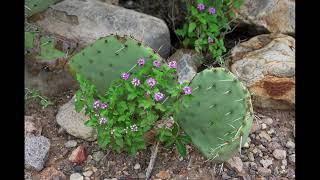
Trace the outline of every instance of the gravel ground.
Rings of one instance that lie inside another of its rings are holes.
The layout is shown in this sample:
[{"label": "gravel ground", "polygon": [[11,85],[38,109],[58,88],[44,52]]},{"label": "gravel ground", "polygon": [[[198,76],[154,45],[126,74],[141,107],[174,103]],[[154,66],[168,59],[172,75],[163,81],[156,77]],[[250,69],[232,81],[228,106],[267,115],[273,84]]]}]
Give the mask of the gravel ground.
[{"label": "gravel ground", "polygon": [[[179,157],[175,149],[168,149],[160,148],[152,175],[152,179],[234,179],[295,179],[295,145],[294,136],[295,114],[293,111],[282,111],[259,109],[255,109],[256,117],[248,141],[242,149],[241,154],[237,154],[234,158],[223,164],[216,164],[212,162],[208,162],[192,145],[188,146],[188,155],[184,158]],[[118,154],[108,150],[104,152],[99,150],[95,142],[87,142],[69,135],[58,127],[55,118],[58,108],[64,103],[70,100],[74,91],[70,90],[64,94],[60,94],[50,98],[55,104],[44,109],[35,101],[30,100],[25,103],[25,115],[40,120],[42,129],[42,135],[50,139],[51,143],[48,159],[44,167],[53,167],[68,177],[74,173],[78,173],[86,179],[95,179],[100,180],[116,178],[119,179],[143,179],[147,167],[151,156],[151,147],[139,152],[136,156],[131,157],[124,153]],[[86,159],[82,164],[78,165],[71,163],[68,159],[74,149],[80,145],[84,145],[86,152]],[[26,177],[36,177],[40,172],[30,170],[26,170]]]}]

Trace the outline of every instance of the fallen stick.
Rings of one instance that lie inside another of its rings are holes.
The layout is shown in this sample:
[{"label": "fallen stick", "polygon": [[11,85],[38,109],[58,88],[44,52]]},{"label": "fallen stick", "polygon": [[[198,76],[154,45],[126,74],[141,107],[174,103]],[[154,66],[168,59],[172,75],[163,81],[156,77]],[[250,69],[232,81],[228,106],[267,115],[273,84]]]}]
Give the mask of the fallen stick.
[{"label": "fallen stick", "polygon": [[155,161],[157,155],[159,142],[157,142],[151,155],[150,161],[146,172],[146,180],[150,180],[149,179],[151,175],[151,171],[152,172]]}]

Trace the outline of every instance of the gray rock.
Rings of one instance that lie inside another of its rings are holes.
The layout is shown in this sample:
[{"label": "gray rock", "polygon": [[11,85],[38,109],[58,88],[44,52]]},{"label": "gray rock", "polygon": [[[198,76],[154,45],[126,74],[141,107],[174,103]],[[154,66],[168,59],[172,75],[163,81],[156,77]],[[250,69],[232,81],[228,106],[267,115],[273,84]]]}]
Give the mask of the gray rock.
[{"label": "gray rock", "polygon": [[48,154],[50,147],[50,143],[49,139],[43,136],[27,136],[25,139],[25,165],[27,169],[34,169],[38,171],[40,171],[43,169],[46,159],[47,161]]},{"label": "gray rock", "polygon": [[281,34],[265,34],[256,36],[245,42],[239,44],[232,49],[230,58],[225,62],[228,64],[231,71],[238,76],[241,81],[247,86],[252,95],[253,105],[257,107],[276,109],[294,109],[295,103],[295,40],[293,37]]},{"label": "gray rock", "polygon": [[267,168],[263,167],[259,167],[258,170],[258,174],[262,176],[270,176],[271,174],[271,170]]},{"label": "gray rock", "polygon": [[98,162],[104,157],[104,153],[101,151],[96,151],[98,152],[94,152],[92,156],[93,157],[93,161],[94,159],[97,163]]},{"label": "gray rock", "polygon": [[281,160],[285,159],[286,157],[286,151],[281,149],[275,149],[273,153],[273,155],[276,159]]},{"label": "gray rock", "polygon": [[281,148],[281,145],[277,142],[272,142],[268,143],[268,149],[271,151],[275,151],[273,150],[277,149]]},{"label": "gray rock", "polygon": [[177,66],[178,82],[183,83],[184,81],[188,81],[189,82],[193,79],[197,72],[197,69],[201,64],[204,60],[203,56],[195,51],[196,50],[184,49],[178,49],[169,59],[169,61],[173,60],[177,61]]},{"label": "gray rock", "polygon": [[57,114],[56,119],[58,124],[63,128],[70,134],[76,137],[89,141],[94,141],[96,138],[96,131],[91,127],[85,126],[85,121],[86,121],[90,118],[85,115],[83,111],[79,112],[81,113],[76,112],[74,104],[75,97],[73,97],[69,102],[60,107],[59,111]]},{"label": "gray rock", "polygon": [[65,0],[52,6],[42,14],[43,18],[39,20],[35,23],[45,30],[49,32],[57,34],[70,39],[79,40],[80,46],[85,46],[100,38],[110,34],[127,35],[131,35],[137,39],[142,41],[157,51],[161,47],[159,53],[163,58],[167,58],[170,52],[170,35],[169,30],[164,21],[155,17],[117,6],[94,0],[87,1],[79,0]]},{"label": "gray rock", "polygon": [[289,141],[286,143],[286,147],[290,149],[294,149],[295,147],[295,143],[291,141]]},{"label": "gray rock", "polygon": [[263,167],[267,168],[274,163],[273,162],[273,161],[269,159],[264,160],[263,158],[261,161],[260,159],[260,163],[261,163]]},{"label": "gray rock", "polygon": [[262,121],[268,125],[272,125],[273,123],[273,119],[269,117],[267,118],[262,119]]},{"label": "gray rock", "polygon": [[82,180],[85,178],[79,173],[74,173],[70,175],[70,180]]},{"label": "gray rock", "polygon": [[71,148],[76,147],[77,143],[78,142],[74,140],[70,140],[66,142],[65,145],[66,148]]},{"label": "gray rock", "polygon": [[265,0],[261,1],[253,0],[245,0],[244,4],[240,7],[239,18],[243,22],[266,28],[268,31],[273,32],[291,33],[295,33],[295,0]]},{"label": "gray rock", "polygon": [[242,161],[239,157],[235,156],[236,157],[233,157],[227,161],[227,165],[238,172],[239,173],[243,171],[243,165]]},{"label": "gray rock", "polygon": [[249,160],[253,162],[255,160],[254,157],[253,153],[251,152],[249,152],[248,155]]},{"label": "gray rock", "polygon": [[259,134],[260,137],[265,139],[270,142],[271,140],[270,134],[269,136],[265,131],[261,131]]},{"label": "gray rock", "polygon": [[295,154],[293,154],[288,157],[290,163],[294,164],[295,162]]}]

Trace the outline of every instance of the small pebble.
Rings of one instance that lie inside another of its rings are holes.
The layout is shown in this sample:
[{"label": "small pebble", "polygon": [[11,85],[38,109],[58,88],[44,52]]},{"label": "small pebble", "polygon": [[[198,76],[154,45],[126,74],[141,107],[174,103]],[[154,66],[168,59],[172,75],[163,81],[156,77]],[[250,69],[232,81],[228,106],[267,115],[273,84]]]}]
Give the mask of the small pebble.
[{"label": "small pebble", "polygon": [[294,149],[295,147],[295,143],[291,141],[289,141],[286,143],[286,147],[289,149]]},{"label": "small pebble", "polygon": [[285,159],[282,160],[282,165],[287,166],[287,160]]},{"label": "small pebble", "polygon": [[286,151],[281,149],[275,149],[273,153],[273,155],[276,159],[281,160],[286,158]]},{"label": "small pebble", "polygon": [[136,170],[140,169],[140,164],[138,162],[136,165],[135,163],[134,169]]},{"label": "small pebble", "polygon": [[66,148],[71,148],[76,147],[77,143],[78,142],[74,140],[70,140],[68,141],[64,144]]},{"label": "small pebble", "polygon": [[260,163],[264,166],[262,167],[268,168],[269,166],[273,164],[272,160],[267,159],[265,160],[260,160]]},{"label": "small pebble", "polygon": [[93,173],[93,171],[89,171],[91,170],[85,172],[82,174],[86,177],[90,177]]},{"label": "small pebble", "polygon": [[288,161],[294,164],[295,162],[295,154],[291,154],[293,155],[290,155],[288,159],[290,160]]},{"label": "small pebble", "polygon": [[263,167],[259,167],[258,170],[258,174],[262,176],[267,176],[271,175],[271,170]]},{"label": "small pebble", "polygon": [[248,155],[249,160],[253,162],[255,160],[254,157],[253,153],[251,152],[249,152]]},{"label": "small pebble", "polygon": [[267,129],[267,125],[264,123],[261,124],[261,129],[264,129],[262,130]]},{"label": "small pebble", "polygon": [[70,175],[70,180],[83,180],[84,179],[82,175],[78,173],[74,173]]},{"label": "small pebble", "polygon": [[98,152],[94,152],[92,156],[93,160],[97,162],[98,162],[104,157],[104,153],[101,151],[96,151]]},{"label": "small pebble", "polygon": [[264,122],[268,125],[272,125],[273,121],[272,118],[266,118],[262,120]]}]

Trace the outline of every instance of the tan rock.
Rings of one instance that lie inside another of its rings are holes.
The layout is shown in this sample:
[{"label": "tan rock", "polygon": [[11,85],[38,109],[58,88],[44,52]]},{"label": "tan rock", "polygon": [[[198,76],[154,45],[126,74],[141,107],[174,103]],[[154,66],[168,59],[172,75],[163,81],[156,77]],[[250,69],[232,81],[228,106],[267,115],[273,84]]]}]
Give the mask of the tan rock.
[{"label": "tan rock", "polygon": [[41,173],[37,175],[32,179],[37,180],[53,180],[57,179],[61,180],[65,180],[67,179],[65,175],[60,171],[57,170],[53,167],[48,167],[41,171]]},{"label": "tan rock", "polygon": [[156,177],[160,178],[161,179],[169,179],[170,177],[170,175],[168,171],[160,171],[157,175],[156,173]]},{"label": "tan rock", "polygon": [[259,107],[277,109],[294,109],[295,103],[295,39],[290,36],[279,34],[265,34],[254,37],[248,41],[242,43],[235,47],[231,51],[231,58],[227,60],[230,70],[239,77],[239,78],[248,88],[252,95],[253,105]]},{"label": "tan rock", "polygon": [[295,33],[295,0],[265,0],[261,1],[257,0],[245,0],[244,4],[241,7],[238,13],[239,17],[242,21],[247,23],[252,24],[266,28],[269,32],[291,33]]}]

